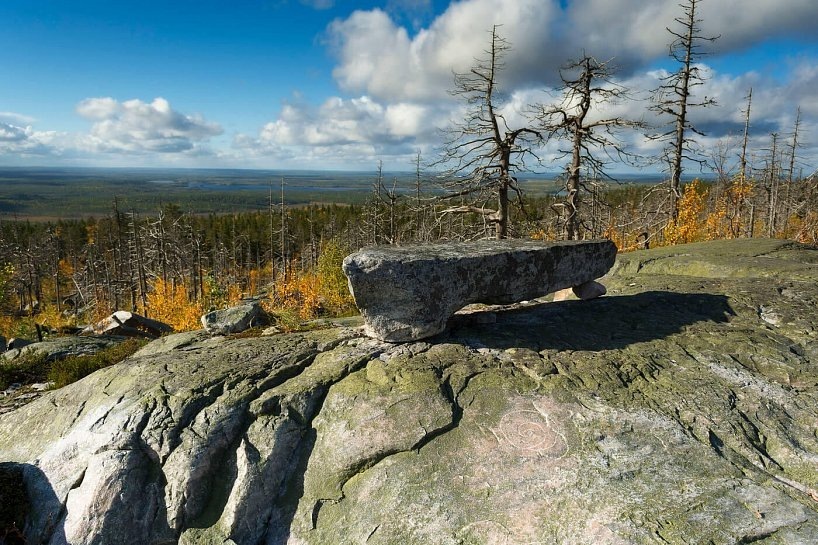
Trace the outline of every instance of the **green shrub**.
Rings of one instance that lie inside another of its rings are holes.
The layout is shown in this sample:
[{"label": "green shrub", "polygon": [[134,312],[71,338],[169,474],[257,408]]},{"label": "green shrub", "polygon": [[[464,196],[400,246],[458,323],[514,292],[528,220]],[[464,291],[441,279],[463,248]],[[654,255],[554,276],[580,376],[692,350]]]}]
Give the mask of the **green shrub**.
[{"label": "green shrub", "polygon": [[100,369],[110,366],[123,360],[145,345],[147,341],[140,339],[129,339],[92,355],[80,356],[72,356],[52,363],[48,376],[48,380],[54,383],[54,388],[59,388],[74,382]]},{"label": "green shrub", "polygon": [[49,366],[46,355],[43,353],[36,352],[24,355],[12,360],[0,360],[0,390],[5,390],[13,383],[28,384],[45,381],[48,372]]}]

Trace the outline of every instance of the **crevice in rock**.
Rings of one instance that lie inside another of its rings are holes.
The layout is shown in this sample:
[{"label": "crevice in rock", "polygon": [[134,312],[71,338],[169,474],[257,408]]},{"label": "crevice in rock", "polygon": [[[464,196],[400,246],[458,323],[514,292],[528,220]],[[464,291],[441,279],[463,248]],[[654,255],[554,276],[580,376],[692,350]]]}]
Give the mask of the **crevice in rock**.
[{"label": "crevice in rock", "polygon": [[335,499],[331,499],[323,498],[319,499],[314,503],[313,508],[311,514],[311,529],[314,530],[317,528],[317,524],[320,511],[326,503],[336,504],[341,502],[345,497],[342,492],[342,497]]},{"label": "crevice in rock", "polygon": [[183,409],[179,418],[175,420],[175,424],[168,429],[163,434],[167,448],[167,453],[163,456],[162,463],[164,463],[168,458],[181,443],[182,439],[182,432],[189,427],[201,411],[205,410],[209,406],[213,404],[223,392],[224,383],[220,381],[213,381],[193,391],[193,396],[201,394],[194,402],[186,405]]},{"label": "crevice in rock", "polygon": [[[205,449],[213,449],[206,455],[211,461],[210,470],[198,479],[195,488],[208,491],[207,496],[201,502],[201,507],[194,513],[187,514],[188,500],[182,503],[180,531],[188,527],[204,528],[214,525],[223,514],[238,475],[237,457],[243,441],[256,418],[255,414],[250,410],[250,404],[257,399],[265,392],[280,385],[302,373],[314,360],[317,353],[313,352],[297,360],[295,364],[254,386],[228,416],[208,434]],[[251,381],[265,375],[259,374],[236,381],[212,401],[214,404],[240,382]],[[217,432],[224,437],[214,445],[213,436]],[[294,420],[292,414],[288,412],[288,417]],[[186,520],[188,516],[192,516],[190,523]],[[208,408],[203,406],[202,411]]]},{"label": "crevice in rock", "polygon": [[765,531],[752,534],[748,534],[741,537],[736,543],[736,545],[745,545],[758,542],[773,537],[781,528],[777,528],[770,531]]},{"label": "crevice in rock", "polygon": [[65,427],[64,429],[67,430],[71,429],[73,426],[79,419],[82,414],[87,403],[87,400],[83,400],[75,414],[70,421]]},{"label": "crevice in rock", "polygon": [[[451,376],[445,376],[440,385],[440,391],[450,404],[452,412],[451,420],[442,426],[425,431],[424,436],[407,449],[392,449],[381,452],[376,455],[362,459],[348,470],[340,485],[340,496],[336,498],[321,498],[316,500],[311,513],[311,521],[313,529],[317,528],[318,519],[322,508],[327,504],[336,504],[342,502],[346,497],[344,490],[347,484],[355,477],[363,473],[392,456],[406,452],[417,452],[437,438],[457,428],[462,420],[463,408],[460,404],[459,399],[460,394],[465,391],[471,379],[481,374],[481,372],[476,372],[465,377],[462,385],[456,393],[451,383]],[[375,533],[375,529],[370,536]]]},{"label": "crevice in rock", "polygon": [[368,542],[375,534],[380,528],[380,526],[382,525],[378,524],[373,529],[367,536],[365,540],[365,542]]},{"label": "crevice in rock", "polygon": [[722,439],[716,435],[712,429],[708,429],[708,437],[709,443],[711,447],[720,457],[724,457],[724,449],[725,445]]},{"label": "crevice in rock", "polygon": [[[308,465],[317,437],[317,433],[313,426],[314,419],[319,416],[329,390],[334,382],[316,391],[316,398],[310,402],[313,409],[307,420],[303,422],[301,439],[295,447],[290,458],[288,476],[283,479],[281,486],[276,496],[272,499],[274,507],[269,512],[264,525],[265,529],[257,543],[269,545],[282,545],[286,543],[289,537],[290,529],[301,499],[304,494],[304,482]],[[320,504],[313,508],[313,521],[317,521]],[[278,531],[278,535],[272,535],[272,531]],[[272,525],[274,518],[278,524]]]},{"label": "crevice in rock", "polygon": [[87,471],[87,467],[85,467],[71,485],[64,498],[61,499],[59,511],[51,524],[44,527],[42,537],[43,535],[42,543],[49,543],[56,532],[60,531],[64,527],[68,513],[67,508],[67,499],[71,492],[81,487]]},{"label": "crevice in rock", "polygon": [[783,467],[769,454],[766,444],[766,438],[762,435],[757,427],[742,410],[735,408],[736,411],[740,418],[741,431],[749,444],[758,454],[760,458],[764,461],[765,465],[772,464],[778,471],[783,471]]},{"label": "crevice in rock", "polygon": [[430,430],[417,442],[412,446],[410,450],[419,451],[425,446],[437,438],[457,428],[462,420],[463,412],[463,408],[460,404],[459,399],[460,394],[466,389],[471,379],[481,373],[473,373],[465,378],[463,384],[457,392],[454,391],[451,382],[451,376],[447,376],[440,385],[441,392],[450,404],[452,412],[451,421],[447,424],[436,429]]},{"label": "crevice in rock", "polygon": [[74,490],[80,488],[85,478],[86,473],[88,468],[84,468],[77,478],[71,485],[69,489],[69,493]]},{"label": "crevice in rock", "polygon": [[[287,476],[282,481],[278,492],[271,500],[273,507],[268,511],[264,525],[265,530],[259,537],[257,545],[284,545],[288,540],[292,523],[304,494],[304,483],[308,465],[317,437],[314,421],[320,415],[331,387],[365,366],[371,361],[378,358],[382,351],[382,347],[373,347],[372,351],[364,356],[355,358],[347,364],[337,378],[323,384],[308,393],[314,398],[305,401],[305,414],[295,410],[286,404],[282,404],[280,399],[270,400],[270,406],[277,410],[280,415],[286,412],[288,418],[296,423],[302,429],[302,437],[290,454]],[[312,519],[314,527],[317,522],[318,516],[324,500],[320,500],[313,506]],[[321,353],[330,351],[349,339],[343,338],[331,348],[318,351]],[[317,352],[310,360],[312,362],[318,354]],[[308,363],[301,371],[307,370]],[[287,379],[296,378],[297,374]]]},{"label": "crevice in rock", "polygon": [[90,431],[96,431],[100,426],[104,425],[107,418],[114,409],[123,401],[125,396],[121,394],[121,396],[117,398],[116,402],[107,409],[104,414],[93,423],[89,428]]}]

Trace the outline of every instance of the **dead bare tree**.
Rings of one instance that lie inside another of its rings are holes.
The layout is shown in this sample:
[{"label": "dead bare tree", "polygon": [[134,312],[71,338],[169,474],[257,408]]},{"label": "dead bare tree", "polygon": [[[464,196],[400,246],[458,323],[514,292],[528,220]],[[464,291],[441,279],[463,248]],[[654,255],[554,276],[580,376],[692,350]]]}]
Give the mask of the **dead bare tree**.
[{"label": "dead bare tree", "polygon": [[774,132],[771,135],[771,143],[769,151],[769,157],[764,175],[765,183],[764,189],[767,194],[766,233],[768,237],[773,238],[776,233],[776,226],[778,219],[777,215],[779,200],[780,178],[780,165],[778,143],[778,133]]},{"label": "dead bare tree", "polygon": [[795,175],[795,169],[797,161],[797,154],[798,150],[802,145],[799,139],[801,128],[801,110],[799,105],[796,111],[796,115],[789,145],[789,162],[787,172],[787,182],[783,213],[784,229],[785,236],[788,233],[791,211],[794,207],[792,200],[793,188],[793,184],[796,180]]},{"label": "dead bare tree", "polygon": [[745,121],[743,135],[743,140],[742,149],[740,157],[740,174],[742,177],[742,182],[746,181],[747,177],[747,150],[749,135],[752,99],[752,88],[751,86],[746,97],[747,101],[747,106],[745,112]]},{"label": "dead bare tree", "polygon": [[[560,89],[562,96],[559,104],[548,106],[538,106],[535,115],[541,125],[541,130],[550,138],[570,142],[570,149],[559,149],[563,157],[570,157],[566,178],[566,199],[554,205],[563,218],[563,237],[571,241],[580,237],[580,228],[584,222],[580,215],[581,192],[594,193],[593,188],[587,187],[585,182],[610,177],[605,172],[607,162],[615,158],[628,161],[634,158],[626,149],[619,133],[622,129],[632,129],[645,128],[641,120],[631,120],[620,117],[601,117],[603,107],[627,99],[627,89],[611,81],[613,69],[609,61],[601,62],[591,56],[584,55],[581,59],[569,62],[561,71],[562,85]],[[583,169],[594,174],[588,180],[584,180],[581,173]]]},{"label": "dead bare tree", "polygon": [[428,200],[423,197],[423,186],[424,182],[423,171],[423,165],[421,152],[419,149],[412,163],[415,168],[414,199],[413,207],[415,215],[413,228],[415,241],[428,241],[430,235],[427,228],[427,208],[429,208]]},{"label": "dead bare tree", "polygon": [[674,19],[680,29],[665,28],[673,38],[669,46],[670,57],[679,64],[678,70],[662,78],[660,86],[654,92],[655,104],[650,108],[662,116],[669,117],[669,130],[659,134],[649,135],[652,139],[668,141],[663,153],[663,159],[667,162],[670,175],[670,205],[671,221],[675,221],[678,214],[678,201],[681,196],[681,179],[684,161],[691,161],[703,165],[707,159],[700,158],[693,148],[694,140],[692,134],[704,136],[691,122],[689,116],[690,109],[715,105],[716,101],[711,97],[696,98],[694,91],[696,87],[703,85],[705,78],[696,61],[704,55],[703,46],[716,40],[719,36],[707,37],[702,35],[700,24],[702,20],[697,17],[697,8],[701,0],[684,0],[679,5],[682,9],[683,15]]},{"label": "dead bare tree", "polygon": [[[495,239],[503,239],[509,237],[509,191],[521,193],[513,173],[525,169],[526,157],[536,158],[530,146],[541,139],[540,131],[530,127],[511,129],[501,111],[502,99],[498,89],[498,75],[503,67],[502,59],[511,47],[498,33],[498,26],[493,26],[490,47],[486,52],[487,58],[476,60],[474,65],[468,72],[455,74],[455,87],[451,93],[465,102],[469,107],[463,120],[449,128],[441,157],[434,165],[445,169],[444,200],[464,198],[467,204],[445,208],[444,214],[476,213],[483,217],[487,226],[493,226]],[[489,202],[495,200],[497,204],[496,208],[487,207]]]}]

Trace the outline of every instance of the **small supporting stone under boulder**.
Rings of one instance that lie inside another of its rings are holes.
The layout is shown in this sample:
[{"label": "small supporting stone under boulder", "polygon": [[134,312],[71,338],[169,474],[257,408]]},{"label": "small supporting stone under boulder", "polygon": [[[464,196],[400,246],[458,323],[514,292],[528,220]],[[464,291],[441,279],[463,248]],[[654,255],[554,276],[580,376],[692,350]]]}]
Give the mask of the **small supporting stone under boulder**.
[{"label": "small supporting stone under boulder", "polygon": [[617,249],[610,240],[555,242],[514,240],[486,241],[405,246],[401,247],[385,246],[366,248],[344,259],[343,269],[349,281],[350,290],[365,321],[367,335],[391,342],[411,341],[431,336],[443,331],[449,318],[458,310],[471,303],[508,304],[540,297],[563,289],[582,286],[602,276],[613,266]]}]

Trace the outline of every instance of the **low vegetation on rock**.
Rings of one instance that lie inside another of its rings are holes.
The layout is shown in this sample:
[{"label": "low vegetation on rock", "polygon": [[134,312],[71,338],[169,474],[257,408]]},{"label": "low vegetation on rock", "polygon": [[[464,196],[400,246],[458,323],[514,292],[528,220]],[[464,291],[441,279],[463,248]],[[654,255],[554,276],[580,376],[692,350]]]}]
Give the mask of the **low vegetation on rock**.
[{"label": "low vegetation on rock", "polygon": [[135,352],[148,341],[141,339],[130,339],[117,342],[92,354],[74,355],[53,359],[47,352],[37,351],[30,351],[13,359],[0,358],[0,388],[3,392],[4,398],[0,398],[0,407],[6,407],[10,403],[14,404],[20,394],[30,394],[28,386],[39,383],[45,383],[50,388],[60,388],[76,381],[98,370],[120,362]]}]

